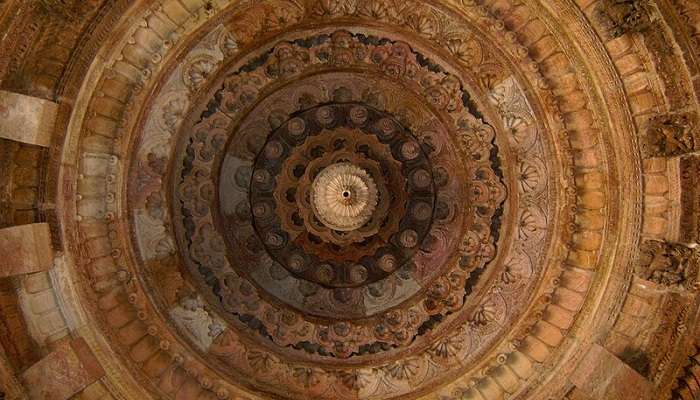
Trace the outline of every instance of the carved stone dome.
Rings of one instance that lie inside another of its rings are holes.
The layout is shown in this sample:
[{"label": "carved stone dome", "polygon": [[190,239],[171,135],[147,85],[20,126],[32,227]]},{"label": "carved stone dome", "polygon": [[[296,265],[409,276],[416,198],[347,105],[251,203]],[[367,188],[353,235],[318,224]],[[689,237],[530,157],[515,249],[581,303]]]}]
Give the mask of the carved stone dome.
[{"label": "carved stone dome", "polygon": [[13,399],[388,400],[490,400],[699,399],[700,265],[699,191],[700,7],[688,0],[79,0],[0,0],[0,252],[7,259],[0,262],[0,392]]}]

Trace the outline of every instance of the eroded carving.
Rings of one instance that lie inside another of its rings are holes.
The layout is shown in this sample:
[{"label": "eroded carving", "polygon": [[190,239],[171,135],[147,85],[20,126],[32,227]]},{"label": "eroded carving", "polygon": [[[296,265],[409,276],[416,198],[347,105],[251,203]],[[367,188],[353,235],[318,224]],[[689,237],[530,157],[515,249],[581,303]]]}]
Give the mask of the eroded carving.
[{"label": "eroded carving", "polygon": [[640,278],[651,281],[670,288],[692,288],[697,282],[698,267],[700,260],[700,254],[697,249],[688,247],[681,244],[665,242],[654,240],[645,241],[641,250],[640,259],[640,263],[637,268],[637,274]]},{"label": "eroded carving", "polygon": [[602,0],[597,3],[595,7],[594,14],[598,22],[610,37],[615,38],[619,37],[627,33],[636,32],[641,32],[649,26],[651,13],[649,0]]},{"label": "eroded carving", "polygon": [[697,119],[694,114],[669,114],[653,117],[649,122],[645,136],[645,154],[649,157],[670,157],[685,154],[695,150],[698,142],[697,135]]}]

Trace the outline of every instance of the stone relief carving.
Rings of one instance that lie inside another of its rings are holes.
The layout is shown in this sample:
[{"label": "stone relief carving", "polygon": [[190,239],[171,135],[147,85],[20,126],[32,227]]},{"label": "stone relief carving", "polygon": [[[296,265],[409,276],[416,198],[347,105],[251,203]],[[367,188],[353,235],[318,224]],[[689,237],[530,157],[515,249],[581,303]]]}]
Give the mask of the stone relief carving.
[{"label": "stone relief carving", "polygon": [[649,157],[669,157],[682,155],[694,151],[697,145],[697,118],[692,114],[685,113],[683,114],[667,114],[656,116],[650,119],[644,139],[644,152]]},{"label": "stone relief carving", "polygon": [[[309,390],[305,393],[315,396],[327,390],[324,394],[333,398],[352,398],[373,396],[383,398],[396,392],[405,393],[440,374],[440,370],[437,366],[442,354],[454,355],[460,347],[446,344],[430,354],[431,362],[426,362],[422,355],[401,362],[393,363],[372,370],[368,369],[358,369],[346,374],[346,378],[341,382],[350,382],[350,386],[363,388],[358,394],[358,390],[342,395],[334,395],[333,391],[340,391],[340,385],[333,385],[331,380],[335,374],[320,368],[295,367],[282,371],[279,376],[290,379],[289,383],[284,381],[285,389],[302,387]],[[354,6],[355,2],[345,2],[358,16],[376,18],[383,20],[398,8],[386,7],[385,4],[391,4],[395,2],[362,2],[361,6]],[[443,22],[438,18],[429,18],[426,13],[418,12],[412,13],[410,9],[407,13],[414,17],[406,19],[415,23],[411,27],[422,32],[427,32],[433,29],[432,37],[437,38],[445,32],[439,32],[440,29],[449,30],[449,28],[434,29]],[[530,241],[537,238],[537,228],[543,227],[531,221],[546,223],[546,218],[540,217],[538,212],[529,212],[523,215],[522,221],[524,228],[521,237]],[[534,183],[538,176],[538,168],[534,168],[530,165],[522,165],[520,169],[526,177],[522,179],[521,190],[527,194],[536,192],[541,185]],[[471,389],[478,381],[458,383],[444,390],[444,398],[457,398],[461,395],[467,396]],[[325,17],[343,13],[343,2],[327,1],[313,3],[323,5],[315,8],[321,9],[320,15]],[[494,324],[493,316],[494,312],[493,304],[488,304],[475,320],[478,326],[487,326]],[[444,103],[440,88],[430,88],[425,94],[431,97],[436,105],[449,110],[455,104]],[[469,46],[458,46],[459,42],[447,40],[447,45],[455,55],[464,53]],[[275,21],[285,20],[284,16],[279,17],[267,15],[260,25],[274,26]],[[507,274],[509,282],[517,279],[523,274],[517,273]],[[531,125],[526,132],[534,137],[537,132]],[[160,384],[174,393],[174,384]],[[460,332],[459,342],[464,343],[470,341],[470,337],[464,338]],[[144,320],[156,320],[152,316],[145,315]],[[445,363],[453,362],[453,357],[446,357]],[[372,380],[369,384],[363,379],[370,375]],[[261,20],[256,18],[251,26],[255,26]],[[459,56],[460,60],[467,60],[469,57]],[[541,199],[531,198],[527,200],[533,202]],[[449,82],[442,82],[447,89]],[[461,354],[462,361],[468,356]],[[197,78],[206,76],[194,74]],[[203,383],[201,387],[211,388]],[[506,358],[498,363],[506,363]],[[448,209],[444,214],[451,215]],[[167,373],[174,376],[177,372]],[[225,393],[219,391],[217,386],[216,393]],[[219,395],[220,399],[228,396]],[[170,380],[164,376],[163,381]],[[525,248],[534,246],[522,245]],[[557,298],[565,297],[565,293]],[[234,356],[234,352],[226,355]],[[490,378],[482,378],[484,382]],[[140,295],[134,293],[134,298]],[[473,195],[478,198],[479,193]],[[339,329],[339,334],[344,331]],[[174,366],[173,371],[178,371]],[[279,324],[280,329],[284,326]],[[406,9],[411,7],[401,7]]]},{"label": "stone relief carving", "polygon": [[167,167],[166,149],[170,146],[170,140],[177,130],[190,103],[189,94],[196,92],[223,60],[224,55],[237,48],[235,41],[223,26],[219,25],[203,39],[201,43],[187,54],[183,63],[179,65],[172,77],[167,81],[144,128],[146,132],[139,154],[139,164],[138,183],[134,191],[135,202],[137,206],[134,211],[134,222],[145,260],[164,258],[175,252],[174,242],[169,231],[169,218],[164,209],[166,207],[161,190],[163,177]]},{"label": "stone relief carving", "polygon": [[48,12],[68,19],[73,18],[79,18],[85,14],[97,8],[102,1],[96,0],[38,0],[38,3]]},{"label": "stone relief carving", "polygon": [[694,340],[687,352],[687,356],[680,368],[678,376],[673,383],[672,392],[672,399],[694,399],[700,397],[700,386],[697,385],[697,372],[700,368],[700,343]]},{"label": "stone relief carving", "polygon": [[201,350],[207,351],[213,342],[223,331],[225,325],[211,316],[205,309],[205,304],[199,296],[183,295],[179,300],[177,305],[170,310],[170,315],[176,325],[186,333]]},{"label": "stone relief carving", "polygon": [[680,189],[680,206],[681,210],[680,217],[680,236],[679,241],[689,243],[696,243],[700,242],[700,155],[683,156],[679,161]]},{"label": "stone relief carving", "polygon": [[616,38],[631,32],[639,32],[647,28],[650,22],[650,4],[648,0],[602,0],[595,5],[594,15],[597,21],[611,38]]},{"label": "stone relief carving", "polygon": [[[519,180],[521,193],[529,193],[536,192],[535,188],[540,188],[545,180],[541,175],[539,165],[535,167],[532,162],[524,163],[518,165],[521,176]],[[405,363],[405,365],[392,365],[386,368],[386,375],[401,382],[407,382],[419,375],[419,370],[414,363]],[[360,10],[357,15],[385,18],[391,12],[386,5],[380,2],[363,4],[361,8],[352,4],[356,2],[346,2],[345,9]],[[312,368],[296,368],[293,375],[305,387],[317,387],[322,380],[323,372]],[[357,390],[368,387],[369,372],[358,370],[351,374],[346,374],[341,382],[351,382],[347,385]],[[420,13],[416,13],[409,19],[411,28],[419,32],[427,32],[435,29],[434,22]],[[328,1],[316,3],[322,5],[315,8],[322,11],[318,13],[324,15],[335,15],[346,11],[341,10],[343,3]],[[524,215],[521,221],[524,229],[520,229],[523,237],[533,236],[532,230],[527,227],[538,226],[532,223],[532,212]],[[444,344],[434,351],[435,359],[441,358],[443,354],[453,355],[459,347]],[[201,64],[190,76],[198,84],[204,83],[208,77],[207,74],[211,71],[204,71]],[[455,55],[464,53],[463,47],[457,45],[456,40],[447,44],[451,52]],[[484,308],[476,320],[486,322],[490,321],[488,308]],[[472,393],[465,385],[464,391],[455,390],[451,396],[456,399],[460,394],[466,397]],[[147,210],[158,210],[161,199],[153,197]],[[514,274],[509,270],[504,274],[508,281],[518,278],[519,274]],[[609,3],[619,4],[624,3],[635,3],[618,1]],[[392,382],[385,384],[386,388],[396,383]],[[274,21],[264,22],[269,25],[273,25]],[[458,56],[462,59],[469,59],[469,57]],[[229,49],[236,49],[235,45]],[[161,213],[154,213],[160,217]],[[389,388],[384,391],[389,393]],[[259,363],[255,365],[265,365]]]},{"label": "stone relief carving", "polygon": [[700,253],[697,249],[686,246],[682,244],[665,242],[654,240],[650,240],[643,243],[640,256],[640,261],[636,271],[638,276],[643,279],[651,281],[663,286],[676,289],[685,288],[691,288],[697,285],[698,277],[698,267],[700,259]]},{"label": "stone relief carving", "polygon": [[[378,66],[381,71],[391,76],[402,77],[405,73],[407,78],[418,80],[416,76],[424,76],[419,82],[426,87],[425,96],[438,107],[443,108],[451,112],[459,113],[464,107],[461,101],[451,100],[460,95],[454,91],[459,89],[459,85],[455,90],[455,79],[447,79],[443,76],[432,77],[433,73],[420,69],[415,61],[410,61],[410,57],[416,57],[405,43],[387,43],[372,49],[371,41],[376,39],[366,37],[362,35],[348,35],[340,31],[332,34],[330,43],[322,38],[318,40],[320,49],[316,52],[317,56],[312,58],[316,63],[338,59],[331,53],[339,48],[351,47],[355,48],[352,60],[354,64],[368,63],[370,61]],[[269,65],[262,68],[265,72],[265,78],[261,77],[255,79],[267,79],[284,75],[278,72],[283,61],[292,65],[304,66],[303,59],[310,59],[305,54],[309,52],[298,44],[291,47],[289,43],[282,43],[270,53],[275,56],[269,60]],[[473,126],[468,126],[468,118],[464,117],[463,137],[471,141],[471,145],[464,147],[466,151],[471,152],[474,159],[484,160],[488,159],[488,150],[489,144],[493,139],[493,132],[485,129],[477,122],[472,122]],[[382,341],[391,343],[395,342],[400,343],[407,341],[410,337],[406,330],[410,326],[416,325],[416,321],[403,318],[405,322],[398,319],[396,323],[391,321],[378,327],[379,331],[370,335],[376,336]],[[455,309],[462,306],[456,295],[446,296],[452,292],[458,289],[460,285],[452,282],[445,282],[445,284],[434,290],[436,300],[434,309],[430,309],[431,313],[437,314],[451,308]],[[472,201],[480,203],[486,201],[492,196],[496,199],[501,199],[506,195],[498,186],[492,182],[489,173],[484,169],[479,179],[484,181],[478,183],[483,186],[483,190],[479,192],[479,197]],[[349,301],[356,296],[347,297],[350,291],[337,292],[326,299],[323,293],[327,293],[326,289],[315,289],[305,296],[313,295],[318,290],[317,300],[312,300],[320,307],[326,307],[330,304],[339,306],[343,303],[353,304]],[[241,79],[245,76],[232,76],[227,83],[232,87],[231,93],[238,93],[232,89],[238,87],[238,81],[243,81],[249,86],[254,84],[261,86],[266,81],[256,82],[250,79]],[[237,104],[252,100],[238,97],[232,97],[233,101],[225,101],[225,111],[231,113],[244,107]],[[478,262],[480,256],[487,260],[493,254],[479,253],[474,252],[470,262]],[[341,86],[338,90],[334,91],[334,97],[341,96],[341,100],[346,96],[347,88]],[[410,147],[402,148],[402,156],[411,159],[415,158]],[[353,44],[345,47],[337,45],[350,37]],[[297,66],[293,68],[281,68],[288,73],[299,73]],[[205,148],[207,156],[204,161],[210,160],[209,153],[215,150],[212,143],[212,149]],[[261,268],[257,268],[255,274],[258,274],[269,266],[265,263]],[[320,86],[312,91],[305,91],[315,97],[315,93],[324,86]],[[349,341],[346,337],[342,342],[356,346],[353,341]],[[192,236],[196,238],[200,237],[204,238],[201,233],[195,232]],[[302,286],[300,293],[309,292],[309,288]],[[327,117],[319,114],[320,121],[324,123]],[[406,120],[412,122],[415,117],[406,116]],[[364,297],[377,298],[371,292]],[[310,105],[311,97],[305,100],[306,106]],[[271,147],[271,154],[276,156],[277,152]],[[271,278],[275,278],[276,273],[271,270]],[[441,214],[447,211],[445,217],[449,216],[449,209],[441,212]],[[187,184],[188,189],[196,186],[193,184]],[[263,127],[254,129],[254,131],[263,131]],[[224,93],[223,99],[227,100],[228,93]],[[483,130],[476,133],[472,131],[479,128]],[[404,288],[408,286],[405,282],[400,283]],[[260,177],[264,182],[268,179],[261,175]],[[257,92],[259,89],[251,89],[251,93]],[[269,279],[265,276],[260,276],[264,281]],[[258,211],[264,216],[265,213],[262,209]],[[372,53],[371,60],[365,59]],[[205,138],[204,132],[198,137]],[[332,118],[326,123],[334,123]],[[358,123],[364,123],[364,119],[360,119]],[[484,238],[480,236],[480,241],[485,242]],[[482,213],[488,208],[483,207]],[[275,267],[270,262],[269,267]],[[311,303],[304,306],[309,308]],[[361,118],[361,114],[354,117]],[[231,306],[237,304],[232,301]],[[417,122],[410,125],[416,126]],[[256,144],[251,140],[251,145]],[[279,278],[285,279],[280,274]],[[206,232],[212,232],[211,228]],[[275,283],[275,287],[281,286]],[[362,337],[368,333],[362,333]],[[261,312],[255,311],[256,315]],[[344,354],[345,350],[339,352]],[[444,89],[440,84],[445,85]],[[201,206],[203,211],[205,206]],[[463,264],[463,268],[468,269]],[[291,297],[287,293],[286,297]]]},{"label": "stone relief carving", "polygon": [[[250,327],[261,326],[280,345],[299,347],[309,353],[315,352],[325,357],[345,358],[351,356],[381,355],[388,348],[384,343],[400,346],[408,345],[420,321],[415,313],[393,312],[380,319],[373,330],[362,331],[345,322],[333,326],[316,328],[292,313],[281,315],[279,321],[261,298],[253,294],[248,285],[241,285],[240,295],[223,306],[234,311],[257,316],[249,322]],[[484,306],[459,331],[458,335],[443,343],[442,350],[420,354],[405,363],[407,367],[387,363],[371,374],[373,383],[364,387],[368,395],[381,396],[396,388],[425,383],[438,378],[440,366],[453,365],[469,356],[470,346],[464,345],[462,351],[452,344],[459,341],[477,343],[495,336],[512,303],[533,273],[527,258],[518,258],[504,279],[508,293],[507,299],[494,291]],[[414,79],[419,83],[419,93],[436,108],[458,115],[466,106],[458,81],[435,69],[429,72],[410,58],[412,50],[403,43],[379,42],[373,37],[341,33],[332,33],[330,45],[310,57],[315,63],[326,62],[333,65],[345,56],[348,64],[363,65],[370,53],[370,60],[383,74],[407,80]],[[300,100],[290,102],[290,111],[310,107],[324,99],[343,101],[364,101],[394,112],[423,138],[426,147],[436,154],[448,152],[448,144],[441,143],[435,127],[420,118],[420,113],[402,105],[406,102],[385,94],[394,92],[376,83],[375,92],[352,93],[358,85],[343,86],[333,79],[326,84],[316,84],[296,90],[290,98]],[[307,52],[302,47],[317,41],[297,41],[293,47],[284,44],[272,51],[268,66],[263,64],[261,73],[229,77],[226,91],[244,96],[222,96],[223,111],[232,116],[245,108],[259,92],[259,87],[272,78],[298,74]],[[546,198],[540,194],[546,185],[546,167],[535,159],[541,151],[534,118],[520,87],[511,88],[511,92],[502,96],[508,101],[515,96],[527,120],[515,129],[523,140],[517,147],[533,164],[524,167],[527,183],[522,185],[523,195],[540,207],[546,206]],[[458,117],[459,148],[472,159],[491,164],[488,148],[496,133],[478,120]],[[463,291],[464,283],[457,273],[431,284],[425,307],[430,314],[448,313],[462,307],[462,297],[454,294]],[[328,370],[302,368],[285,360],[276,376],[291,387],[320,388],[329,377]],[[397,305],[413,290],[404,280],[414,272],[407,269],[396,272],[399,277],[371,287],[369,299],[379,308],[386,307],[385,297]],[[541,240],[547,219],[540,210],[529,210],[523,220],[524,234],[520,235],[517,246],[528,250],[528,256],[537,257],[536,246],[527,245]],[[487,170],[483,168],[476,173],[475,190],[469,194],[472,203],[480,203],[492,196],[497,199],[505,197],[505,191],[494,183]],[[464,247],[466,256],[461,262],[463,268],[476,260],[492,258],[496,251],[494,245],[485,246],[483,234],[490,228],[484,225]],[[264,281],[270,280],[286,298],[295,295],[283,270],[264,259],[253,272]],[[202,141],[203,146],[197,148],[195,162],[210,160],[220,138],[207,142],[205,134],[217,135],[228,128],[223,124],[202,127],[202,132],[195,135],[195,143]],[[224,163],[237,157],[251,158],[261,143],[249,139],[246,125],[242,124],[240,142],[245,144],[234,149]],[[321,306],[345,306],[338,301],[353,304],[348,291],[342,290],[313,300]],[[457,213],[445,198],[438,212],[439,218],[451,221]],[[274,130],[281,118],[257,121],[252,132],[265,132],[268,123]],[[210,254],[213,262],[201,259],[215,268],[223,264],[224,257],[208,250],[199,254]],[[217,346],[217,354],[226,359],[234,359],[240,351]],[[336,387],[326,385],[325,397],[348,398],[349,394],[335,395]],[[415,149],[401,147],[399,155],[410,160]],[[421,249],[424,265],[433,262],[426,242],[426,250]],[[196,238],[214,231],[206,223],[200,233],[195,231],[192,237]],[[232,187],[248,188],[248,180],[231,182]],[[450,169],[437,174],[438,182],[445,182]],[[234,207],[229,210],[246,216],[251,210]],[[209,213],[206,203],[195,207],[197,213]],[[440,248],[440,231],[429,247]],[[301,293],[318,290],[308,285],[299,285]],[[360,368],[342,372],[360,375],[367,371]],[[243,278],[229,274],[226,281],[235,282]],[[207,243],[194,240],[192,249],[197,249]],[[185,195],[198,186],[194,183],[184,188]],[[279,154],[275,147],[269,147],[270,156]],[[330,123],[321,114],[318,123]],[[378,47],[375,52],[362,49],[372,46]],[[366,339],[377,337],[376,345]],[[266,177],[260,174],[261,183],[267,182]],[[235,203],[227,201],[224,207],[230,207]],[[439,320],[426,322],[436,326]],[[489,210],[480,207],[481,214]],[[426,311],[418,310],[422,318]],[[321,44],[328,43],[321,37]],[[449,231],[443,234],[449,239]]]}]

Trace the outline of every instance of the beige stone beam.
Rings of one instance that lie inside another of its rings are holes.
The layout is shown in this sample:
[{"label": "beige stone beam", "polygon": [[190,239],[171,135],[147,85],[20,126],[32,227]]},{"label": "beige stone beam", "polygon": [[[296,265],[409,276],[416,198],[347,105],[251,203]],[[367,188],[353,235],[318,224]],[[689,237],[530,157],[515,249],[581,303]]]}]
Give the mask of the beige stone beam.
[{"label": "beige stone beam", "polygon": [[56,349],[24,372],[21,377],[30,399],[53,400],[65,400],[70,398],[103,377],[105,373],[98,361],[82,337],[74,340],[61,343]]},{"label": "beige stone beam", "polygon": [[51,237],[49,227],[47,223],[37,223],[16,226],[0,229],[0,277],[19,275],[48,270],[52,266],[54,256],[51,241]]},{"label": "beige stone beam", "polygon": [[56,103],[47,100],[5,91],[0,91],[0,138],[46,147],[50,145],[51,138],[57,114],[58,107]]},{"label": "beige stone beam", "polygon": [[569,378],[582,394],[593,399],[638,400],[655,400],[653,385],[644,377],[614,355],[598,344],[592,344],[589,348],[581,361]]},{"label": "beige stone beam", "polygon": [[70,329],[60,306],[49,271],[44,271],[23,276],[18,294],[21,308],[31,336],[39,346],[48,346],[60,340],[69,335]]}]

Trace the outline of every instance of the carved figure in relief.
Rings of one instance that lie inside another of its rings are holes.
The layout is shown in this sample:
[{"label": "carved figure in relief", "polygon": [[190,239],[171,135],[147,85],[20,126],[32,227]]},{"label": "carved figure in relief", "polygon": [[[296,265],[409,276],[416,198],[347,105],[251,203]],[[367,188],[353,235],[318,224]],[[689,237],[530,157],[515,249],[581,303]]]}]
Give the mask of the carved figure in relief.
[{"label": "carved figure in relief", "polygon": [[646,29],[650,23],[650,4],[645,0],[604,0],[597,3],[594,12],[594,17],[599,25],[605,30],[608,36],[615,38],[622,36],[627,33],[634,32],[640,32]]},{"label": "carved figure in relief", "polygon": [[695,130],[694,118],[687,114],[680,114],[676,115],[661,115],[651,119],[648,126],[645,139],[645,152],[648,157],[667,157],[685,154],[693,151],[695,147],[694,128]]},{"label": "carved figure in relief", "polygon": [[640,262],[637,268],[637,275],[641,278],[665,286],[673,288],[686,288],[694,285],[697,279],[698,267],[698,262],[700,259],[700,252],[696,249],[688,247],[682,244],[652,240],[643,243],[640,258]]},{"label": "carved figure in relief", "polygon": [[199,297],[183,295],[179,300],[178,305],[170,310],[170,315],[174,322],[182,329],[189,334],[194,343],[203,350],[206,351],[214,340],[223,330],[223,325],[219,321],[212,318],[209,313],[205,310],[203,301]]}]

